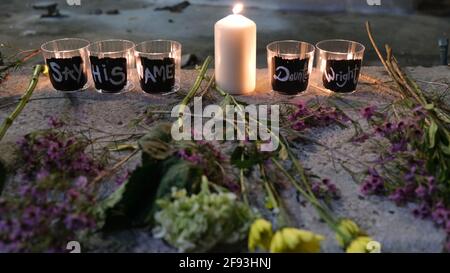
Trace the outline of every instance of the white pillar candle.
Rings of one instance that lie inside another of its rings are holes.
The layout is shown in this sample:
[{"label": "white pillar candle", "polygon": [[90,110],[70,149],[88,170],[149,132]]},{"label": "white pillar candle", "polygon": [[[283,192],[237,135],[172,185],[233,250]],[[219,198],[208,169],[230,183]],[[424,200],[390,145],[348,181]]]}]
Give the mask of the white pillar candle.
[{"label": "white pillar candle", "polygon": [[232,94],[246,94],[254,91],[256,84],[256,24],[251,20],[239,14],[243,9],[243,4],[237,4],[233,10],[233,14],[226,17],[218,21],[215,25],[215,70],[216,84],[222,89]]}]

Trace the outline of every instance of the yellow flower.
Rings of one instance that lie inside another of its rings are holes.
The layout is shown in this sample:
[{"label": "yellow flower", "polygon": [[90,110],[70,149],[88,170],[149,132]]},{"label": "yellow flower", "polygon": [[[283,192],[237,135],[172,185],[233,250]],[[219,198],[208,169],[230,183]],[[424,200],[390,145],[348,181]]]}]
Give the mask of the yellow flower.
[{"label": "yellow flower", "polygon": [[44,71],[42,72],[44,76],[47,76],[48,78],[49,74],[49,69],[47,65],[44,66]]},{"label": "yellow flower", "polygon": [[248,242],[248,247],[250,251],[254,251],[258,248],[262,250],[269,250],[273,234],[272,228],[272,224],[268,221],[264,219],[255,220],[250,229],[249,237]]},{"label": "yellow flower", "polygon": [[361,236],[365,236],[367,235],[364,231],[360,230],[359,226],[356,223],[349,219],[342,219],[339,224],[338,229],[340,232],[336,233],[336,239],[339,245],[343,248],[344,248],[349,244],[356,238]]},{"label": "yellow flower", "polygon": [[275,253],[316,253],[320,252],[320,244],[324,237],[316,234],[309,231],[292,228],[285,228],[275,233],[272,239],[270,247],[270,252]]},{"label": "yellow flower", "polygon": [[347,253],[369,253],[369,251],[368,246],[370,242],[374,241],[373,239],[367,236],[360,236],[353,240],[349,245],[346,250]]}]

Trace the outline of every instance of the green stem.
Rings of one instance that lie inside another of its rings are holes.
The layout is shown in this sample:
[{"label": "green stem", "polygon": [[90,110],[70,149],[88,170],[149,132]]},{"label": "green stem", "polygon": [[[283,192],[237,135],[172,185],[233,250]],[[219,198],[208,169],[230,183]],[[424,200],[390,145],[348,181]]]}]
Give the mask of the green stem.
[{"label": "green stem", "polygon": [[272,161],[275,165],[283,174],[293,185],[309,202],[315,206],[318,205],[320,206],[320,203],[315,198],[311,196],[311,194],[304,190],[298,183],[287,171],[281,164],[279,161],[273,158],[272,157]]},{"label": "green stem", "polygon": [[274,207],[275,208],[279,210],[279,214],[278,215],[279,219],[277,223],[278,227],[279,228],[288,226],[292,226],[292,222],[289,217],[287,210],[279,194],[274,187],[273,183],[271,183],[267,176],[264,166],[261,164],[259,164],[262,180],[263,178],[264,186],[268,194],[270,200]]},{"label": "green stem", "polygon": [[279,205],[276,198],[274,194],[269,186],[269,184],[265,175],[261,174],[262,180],[263,178],[264,186],[268,195],[270,201],[274,208],[279,209]]},{"label": "green stem", "polygon": [[[30,53],[21,59],[15,60],[14,62],[10,63],[9,63],[1,68],[0,69],[0,83],[4,80],[9,73],[10,70],[15,69],[16,69],[24,64],[29,60],[38,55],[41,51],[40,49],[37,49],[33,50],[25,51],[17,53],[14,57],[15,57],[27,52],[31,52]],[[0,60],[1,58],[1,53],[0,55]]]},{"label": "green stem", "polygon": [[15,109],[5,120],[0,128],[0,140],[2,140],[5,135],[7,131],[13,123],[14,121],[20,114],[27,104],[35,89],[39,80],[39,76],[44,70],[44,66],[42,65],[38,65],[34,67],[33,73],[29,85],[25,93],[21,98],[19,102],[19,103]]},{"label": "green stem", "polygon": [[[243,111],[243,106],[231,95],[227,93],[219,87],[216,85],[214,89],[221,95],[224,96],[228,96],[231,98],[232,102],[235,106],[239,108],[241,117],[242,117]],[[276,139],[281,147],[280,151],[281,150],[286,149],[286,145],[281,141],[280,137],[272,132],[273,131],[267,128],[268,133],[275,139]],[[253,121],[254,121],[260,126],[264,126],[259,120],[254,118],[250,115],[249,118]]]},{"label": "green stem", "polygon": [[[302,165],[298,161],[290,150],[288,146],[279,136],[274,134],[271,130],[268,130],[269,133],[278,140],[281,147],[281,149],[286,149],[288,153],[288,157],[292,160],[296,169],[299,173],[302,181],[306,190],[287,172],[275,158],[272,158],[272,160],[275,164],[292,183],[297,190],[311,203],[318,213],[321,218],[337,233],[343,237],[348,237],[338,229],[338,221],[335,220],[327,207],[325,207],[320,203],[312,192],[309,182],[304,169]],[[216,86],[215,85],[215,89],[221,96],[230,96],[233,104],[242,110],[242,105],[235,100],[234,96],[230,95],[223,90]],[[272,202],[276,200],[271,188],[268,182],[265,182],[265,187],[268,192],[269,196]],[[279,207],[278,201],[273,203]],[[263,179],[267,180],[267,179],[263,174]],[[256,120],[257,124],[260,121]]]},{"label": "green stem", "polygon": [[305,172],[304,168],[300,163],[298,159],[294,156],[290,148],[286,145],[288,153],[289,156],[295,168],[299,174],[303,185],[310,195],[314,196],[313,191],[312,193],[311,185],[307,176]]},{"label": "green stem", "polygon": [[[244,171],[244,169],[240,169],[240,180],[241,192],[245,203],[249,206],[249,202],[247,194],[247,190],[245,182]],[[244,161],[244,154],[242,154],[241,157],[241,161]]]},{"label": "green stem", "polygon": [[288,179],[292,184],[302,195],[305,198],[309,201],[319,215],[327,224],[331,229],[345,239],[349,239],[347,235],[340,231],[338,227],[338,222],[331,214],[329,210],[325,207],[316,199],[314,195],[310,196],[309,194],[305,192],[295,179],[286,171],[276,159],[272,158],[272,161]]},{"label": "green stem", "polygon": [[195,95],[198,90],[199,89],[207,71],[209,66],[212,61],[212,57],[208,56],[204,62],[194,83],[185,97],[182,101],[180,105],[181,106],[178,113],[180,118],[182,117],[185,109],[187,105]]}]

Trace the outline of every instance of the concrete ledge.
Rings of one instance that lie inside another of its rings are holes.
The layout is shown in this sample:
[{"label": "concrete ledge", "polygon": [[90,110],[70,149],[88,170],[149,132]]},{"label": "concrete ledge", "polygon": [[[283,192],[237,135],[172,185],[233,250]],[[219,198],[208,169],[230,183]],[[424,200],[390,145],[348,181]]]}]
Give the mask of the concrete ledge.
[{"label": "concrete ledge", "polygon": [[[413,205],[399,208],[385,198],[377,197],[360,197],[359,187],[342,167],[335,165],[327,150],[313,145],[300,145],[296,152],[299,158],[315,173],[333,180],[341,190],[343,198],[332,204],[337,215],[353,218],[377,240],[382,242],[384,252],[441,252],[445,239],[445,233],[430,222],[414,218],[411,212]],[[62,94],[53,91],[47,78],[42,78],[33,97],[44,99],[31,101],[10,129],[0,147],[0,156],[8,152],[5,146],[9,146],[21,136],[35,130],[47,128],[47,118],[51,116],[60,116],[79,121],[105,131],[118,133],[131,131],[127,124],[139,114],[143,113],[149,105],[157,105],[170,110],[172,105],[180,102],[180,97],[176,95],[165,97],[157,95],[145,95],[137,90],[121,95],[101,95],[91,89],[84,93],[76,94],[69,98],[54,99]],[[291,214],[299,227],[310,229],[325,236],[324,252],[339,252],[332,233],[327,226],[319,221],[316,213],[308,206],[304,206],[297,202],[297,196],[294,190],[288,188],[282,193]],[[108,239],[120,244],[120,249],[105,248],[98,251],[165,252],[175,251],[158,240],[153,239],[147,230],[131,230],[114,234]],[[312,136],[345,154],[364,160],[371,159],[364,145],[358,146],[347,141],[354,134],[351,128],[342,130],[334,127],[313,130]],[[290,99],[298,100],[330,95],[313,86],[321,86],[319,74],[314,72],[309,90],[303,95],[292,99],[269,92],[267,69],[258,70],[258,88],[257,93],[239,98],[250,103],[270,103]],[[28,82],[31,68],[12,74],[4,84],[0,85],[0,105],[21,95]],[[390,101],[390,97],[368,84],[361,82],[356,93],[344,97],[346,99],[364,104],[382,104]],[[427,82],[450,82],[450,67],[436,67],[430,68],[416,67],[408,69],[414,78]],[[196,75],[196,71],[182,71],[182,94],[192,85]],[[382,67],[365,67],[362,72],[385,81],[389,80]],[[0,108],[0,120],[4,119],[15,107]],[[258,194],[258,185],[252,182],[251,191],[256,199],[261,198]],[[357,113],[349,113],[354,119],[359,119]],[[105,193],[114,186],[106,184]],[[437,85],[433,85],[433,89],[442,88]],[[419,83],[431,88],[428,83]]]}]

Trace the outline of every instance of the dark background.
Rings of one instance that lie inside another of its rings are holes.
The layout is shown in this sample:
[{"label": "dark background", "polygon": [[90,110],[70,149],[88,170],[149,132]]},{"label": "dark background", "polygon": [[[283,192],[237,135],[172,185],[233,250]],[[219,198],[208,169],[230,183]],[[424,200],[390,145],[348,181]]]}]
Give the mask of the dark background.
[{"label": "dark background", "polygon": [[[379,44],[389,43],[394,49],[398,59],[402,65],[419,66],[430,66],[439,64],[438,38],[450,36],[450,0],[381,0],[381,6],[377,7],[367,5],[366,0],[242,0],[245,6],[244,15],[255,21],[258,26],[258,67],[266,67],[266,45],[273,40],[294,39],[315,43],[321,40],[336,38],[348,39],[361,42],[367,46],[365,65],[380,65],[368,41],[364,25],[365,21],[370,20]],[[183,53],[193,53],[201,59],[214,53],[213,27],[215,22],[230,13],[232,5],[235,1],[219,0],[191,0],[189,6],[174,13],[168,10],[156,11],[155,8],[173,5],[183,0],[81,0],[81,7],[71,6],[64,0],[50,1],[57,3],[61,16],[54,18],[40,18],[47,11],[33,9],[33,5],[40,2],[31,0],[1,0],[0,5],[0,42],[5,45],[1,50],[5,56],[9,50],[39,48],[42,43],[54,39],[68,37],[79,37],[94,41],[107,38],[120,38],[132,40],[136,42],[153,39],[171,39],[180,41],[183,45]]]}]

